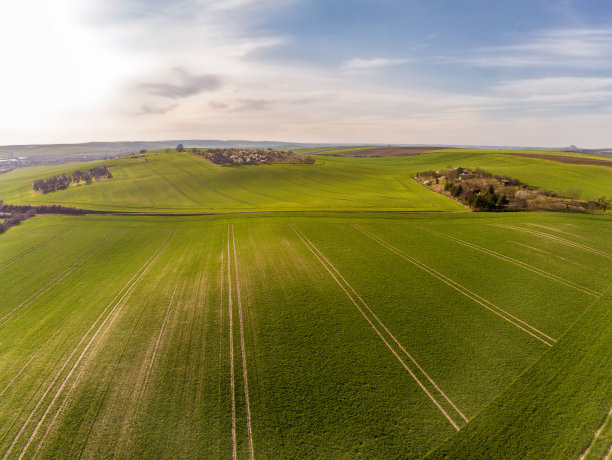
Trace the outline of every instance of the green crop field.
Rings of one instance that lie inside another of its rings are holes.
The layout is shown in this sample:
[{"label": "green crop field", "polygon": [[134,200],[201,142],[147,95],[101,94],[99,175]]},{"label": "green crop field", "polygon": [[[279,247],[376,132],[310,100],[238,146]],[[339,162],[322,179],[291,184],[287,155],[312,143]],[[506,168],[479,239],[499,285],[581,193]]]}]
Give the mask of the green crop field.
[{"label": "green crop field", "polygon": [[459,204],[418,185],[411,177],[418,171],[453,166],[478,167],[557,191],[579,188],[584,198],[612,195],[612,168],[569,164],[492,152],[460,150],[390,158],[334,157],[332,152],[317,154],[315,165],[219,167],[189,154],[163,153],[109,161],[113,178],[42,195],[31,190],[32,180],[94,166],[88,163],[19,169],[0,177],[0,199],[11,204],[59,204],[93,210],[142,212],[155,215],[36,216],[0,235],[0,455],[4,458],[580,458],[602,458],[611,450],[612,362],[612,223],[609,214],[517,213],[472,213]]},{"label": "green crop field", "polygon": [[[419,171],[461,166],[471,168],[480,167],[492,172],[516,177],[531,185],[563,193],[570,191],[585,199],[596,199],[601,196],[612,197],[612,168],[599,166],[566,164],[535,158],[528,158],[491,151],[465,150],[449,150],[407,157],[369,158],[338,157],[329,152],[316,155],[317,161],[312,165],[279,165],[222,167],[187,153],[164,153],[93,163],[70,164],[20,169],[0,176],[0,198],[12,204],[57,204],[89,209],[113,211],[198,212],[320,210],[416,210],[439,211],[464,210],[461,205],[429,192],[413,181],[412,177]],[[90,168],[99,164],[109,165],[114,178],[40,195],[32,189],[32,181],[83,168]]]}]

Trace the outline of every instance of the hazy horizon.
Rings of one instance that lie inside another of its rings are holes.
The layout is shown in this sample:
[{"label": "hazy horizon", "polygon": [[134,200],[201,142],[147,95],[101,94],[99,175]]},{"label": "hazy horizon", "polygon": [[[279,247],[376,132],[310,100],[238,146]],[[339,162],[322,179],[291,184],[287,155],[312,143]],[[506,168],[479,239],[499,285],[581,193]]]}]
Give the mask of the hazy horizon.
[{"label": "hazy horizon", "polygon": [[604,148],[612,146],[612,4],[603,0],[584,1],[522,0],[504,4],[473,0],[451,8],[441,2],[398,1],[234,0],[219,2],[208,0],[110,0],[101,5],[93,0],[59,0],[52,3],[34,0],[0,4],[0,40],[7,70],[0,77],[0,96],[4,109],[0,118],[0,145],[136,141],[159,139],[239,139],[307,143],[430,144],[469,145]]}]

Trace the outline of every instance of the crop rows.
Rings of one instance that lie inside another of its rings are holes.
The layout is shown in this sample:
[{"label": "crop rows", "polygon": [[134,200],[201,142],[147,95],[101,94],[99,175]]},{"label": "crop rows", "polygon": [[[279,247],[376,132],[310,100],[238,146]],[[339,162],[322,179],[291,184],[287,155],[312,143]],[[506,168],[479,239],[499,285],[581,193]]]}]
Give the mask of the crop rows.
[{"label": "crop rows", "polygon": [[[101,456],[196,457],[235,458],[356,455],[422,457],[458,430],[460,435],[487,405],[504,397],[505,389],[543,356],[563,343],[562,337],[594,300],[601,299],[610,274],[610,249],[603,224],[598,230],[580,217],[569,219],[537,214],[526,216],[428,218],[338,216],[326,218],[282,217],[172,219],[92,218],[36,219],[10,231],[14,233],[37,229],[42,238],[11,249],[0,280],[6,290],[25,266],[40,266],[40,272],[7,298],[0,324],[0,451],[4,458]],[[578,252],[581,262],[600,267],[590,273],[564,262]],[[62,239],[67,224],[80,238]],[[44,265],[47,252],[61,254],[54,263]],[[562,235],[546,228],[566,229]],[[546,251],[544,255],[520,244]]]}]

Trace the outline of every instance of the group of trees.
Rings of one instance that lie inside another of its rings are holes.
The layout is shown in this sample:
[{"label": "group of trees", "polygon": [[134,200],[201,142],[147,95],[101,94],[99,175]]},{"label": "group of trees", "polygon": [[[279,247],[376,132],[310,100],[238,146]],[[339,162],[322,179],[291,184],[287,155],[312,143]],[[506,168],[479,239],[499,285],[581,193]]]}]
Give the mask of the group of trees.
[{"label": "group of trees", "polygon": [[64,174],[45,179],[40,179],[33,182],[33,189],[38,192],[47,193],[68,188],[71,183],[79,184],[82,182],[88,184],[92,183],[94,179],[99,180],[105,178],[112,178],[112,175],[107,166],[99,166],[85,171],[77,170],[70,175]]},{"label": "group of trees", "polygon": [[23,221],[35,215],[35,213],[32,209],[23,213],[2,214],[4,218],[4,222],[0,222],[0,234],[4,233],[5,231],[14,226],[19,225]]},{"label": "group of trees", "polygon": [[416,181],[441,193],[445,192],[457,200],[466,204],[476,211],[494,211],[547,210],[591,213],[598,211],[604,212],[609,208],[611,200],[601,197],[594,201],[588,201],[580,200],[574,197],[562,196],[555,192],[531,187],[515,178],[501,175],[495,175],[479,168],[472,170],[460,167],[437,171],[430,170],[417,173]]},{"label": "group of trees", "polygon": [[85,210],[71,207],[66,207],[58,205],[42,205],[38,206],[20,205],[9,205],[0,200],[0,218],[4,218],[4,222],[0,222],[0,234],[12,227],[18,225],[25,220],[35,216],[37,214],[57,214],[76,215],[85,214]]},{"label": "group of trees", "polygon": [[459,183],[448,181],[444,185],[444,190],[449,192],[454,198],[463,198],[472,209],[482,211],[500,211],[509,204],[509,200],[505,193],[496,193],[495,188],[491,183],[483,194],[479,189],[470,189],[468,188],[466,193],[464,193],[464,187]]}]

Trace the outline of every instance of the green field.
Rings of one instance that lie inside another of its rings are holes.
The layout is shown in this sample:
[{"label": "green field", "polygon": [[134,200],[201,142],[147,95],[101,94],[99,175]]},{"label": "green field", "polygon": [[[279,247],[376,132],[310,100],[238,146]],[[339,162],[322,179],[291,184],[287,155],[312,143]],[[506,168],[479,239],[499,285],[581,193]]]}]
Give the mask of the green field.
[{"label": "green field", "polygon": [[[593,361],[576,362],[567,354],[566,330],[588,335],[592,325],[580,323],[590,305],[606,305],[609,320],[609,297],[600,297],[609,282],[611,249],[609,221],[602,217],[533,214],[491,216],[453,215],[433,217],[313,216],[164,218],[107,217],[34,219],[2,236],[0,253],[2,304],[0,327],[1,448],[11,458],[25,452],[26,456],[231,457],[233,447],[229,317],[231,306],[234,373],[235,439],[238,456],[248,456],[250,438],[256,455],[263,458],[352,456],[419,457],[434,448],[460,428],[464,437],[486,424],[496,426],[482,411],[500,400],[521,406],[531,394],[518,385],[557,355],[587,380],[593,369],[610,364],[610,355],[595,355]],[[593,379],[580,395],[591,403],[582,413],[581,441],[599,425],[611,392],[606,381]],[[578,454],[584,446],[563,440],[572,426],[560,426],[557,433],[562,454]],[[252,439],[247,426],[242,351],[246,362]],[[597,319],[602,339],[610,336],[606,317]],[[601,352],[602,344],[586,342],[581,349]],[[562,378],[569,370],[560,365],[555,377]],[[465,419],[479,421],[472,431]],[[444,238],[443,233],[473,246]],[[519,395],[508,402],[502,395]]]},{"label": "green field", "polygon": [[[250,167],[219,167],[187,154],[151,154],[145,158],[113,160],[112,179],[39,196],[31,190],[31,179],[66,171],[66,165],[21,169],[0,177],[0,199],[12,204],[55,203],[93,209],[174,213],[213,212],[228,214],[191,216],[131,215],[37,216],[0,235],[0,449],[3,458],[533,458],[602,458],[611,447],[612,355],[612,222],[609,215],[546,213],[471,213],[461,206],[416,184],[411,178],[415,171],[453,166],[480,167],[546,188],[580,187],[586,196],[612,195],[612,169],[464,150],[394,158],[358,158],[318,155],[316,164]],[[420,211],[404,214],[368,211]]]},{"label": "green field", "polygon": [[111,166],[112,178],[47,194],[39,194],[32,189],[32,181],[81,168],[89,168],[100,163],[67,164],[45,167],[23,168],[0,176],[0,198],[11,204],[57,204],[95,210],[150,212],[226,212],[263,211],[373,210],[438,211],[465,210],[461,205],[429,192],[411,179],[419,171],[461,166],[471,168],[480,167],[497,174],[509,175],[531,185],[560,192],[573,190],[585,199],[596,199],[601,196],[612,197],[612,169],[599,166],[573,165],[488,151],[468,150],[450,150],[408,157],[378,158],[337,157],[327,152],[316,156],[317,162],[312,165],[280,165],[221,167],[188,153],[150,154],[143,158],[113,160],[103,163]]}]

